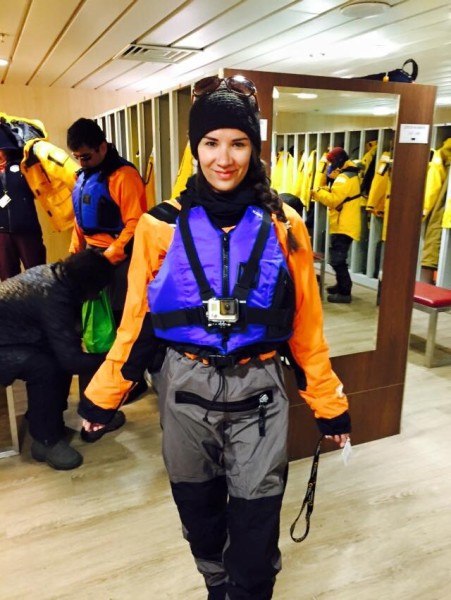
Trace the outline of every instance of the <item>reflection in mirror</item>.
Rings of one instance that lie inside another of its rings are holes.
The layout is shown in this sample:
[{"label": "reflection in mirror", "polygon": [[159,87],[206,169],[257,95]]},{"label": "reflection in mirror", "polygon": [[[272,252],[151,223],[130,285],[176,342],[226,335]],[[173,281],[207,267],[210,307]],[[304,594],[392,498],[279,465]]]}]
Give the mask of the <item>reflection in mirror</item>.
[{"label": "reflection in mirror", "polygon": [[[399,99],[397,95],[278,87],[273,90],[274,107],[271,170],[271,184],[280,194],[290,194],[300,199],[301,212],[309,230],[315,255],[315,265],[323,300],[326,336],[331,348],[331,357],[376,349],[378,294],[382,280],[384,248],[389,205],[394,135]],[[349,220],[349,213],[353,225],[347,261],[352,284],[351,303],[341,296],[336,303],[327,289],[337,284],[335,271],[330,264],[337,252],[335,247],[331,254],[330,244],[334,233],[341,233],[343,221]],[[350,189],[360,185],[360,198],[346,200],[337,210],[332,208],[334,177],[338,175],[335,186],[345,183]],[[332,171],[331,163],[325,157],[333,147],[342,147],[350,158],[342,167],[342,173]]]}]

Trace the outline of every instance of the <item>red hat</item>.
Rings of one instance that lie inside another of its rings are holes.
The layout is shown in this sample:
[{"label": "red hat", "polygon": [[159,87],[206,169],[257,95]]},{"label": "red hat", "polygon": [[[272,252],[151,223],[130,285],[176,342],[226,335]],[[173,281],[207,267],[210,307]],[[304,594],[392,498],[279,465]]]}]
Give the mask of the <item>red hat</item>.
[{"label": "red hat", "polygon": [[349,157],[345,150],[341,147],[335,147],[327,153],[326,157],[327,161],[331,163],[334,167],[340,167],[347,161]]}]

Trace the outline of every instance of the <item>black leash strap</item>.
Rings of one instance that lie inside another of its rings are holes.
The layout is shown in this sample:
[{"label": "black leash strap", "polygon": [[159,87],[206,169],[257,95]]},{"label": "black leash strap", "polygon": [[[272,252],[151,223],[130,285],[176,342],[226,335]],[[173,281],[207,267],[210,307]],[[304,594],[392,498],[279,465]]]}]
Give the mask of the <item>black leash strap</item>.
[{"label": "black leash strap", "polygon": [[[311,470],[306,493],[300,510],[296,518],[290,528],[290,535],[293,541],[297,543],[302,542],[308,535],[310,528],[310,519],[313,512],[317,478],[319,461],[322,441],[324,436],[321,436],[318,442],[313,459]],[[304,509],[307,509],[305,514],[306,526],[303,535],[299,537],[294,537],[294,532],[298,521],[303,513]]]}]

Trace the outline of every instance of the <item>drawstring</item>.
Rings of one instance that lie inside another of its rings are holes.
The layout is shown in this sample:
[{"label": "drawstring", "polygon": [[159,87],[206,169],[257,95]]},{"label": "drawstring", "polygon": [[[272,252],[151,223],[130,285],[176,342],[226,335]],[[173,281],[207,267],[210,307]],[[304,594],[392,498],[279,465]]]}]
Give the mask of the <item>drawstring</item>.
[{"label": "drawstring", "polygon": [[[218,388],[211,402],[215,402],[225,390],[226,384],[226,380],[222,369],[218,368],[215,368],[216,373],[219,375],[219,383]],[[207,409],[205,414],[202,421],[208,424],[211,424],[208,418],[209,413],[211,409]]]},{"label": "drawstring", "polygon": [[[306,493],[302,503],[302,505],[297,517],[290,527],[290,535],[293,541],[298,543],[303,541],[308,535],[310,527],[310,518],[313,511],[318,469],[321,447],[321,443],[324,437],[322,435],[317,444],[314,456]],[[303,512],[305,507],[307,507],[306,513],[305,515],[306,525],[304,533],[301,537],[295,537],[294,533],[297,523]]]}]

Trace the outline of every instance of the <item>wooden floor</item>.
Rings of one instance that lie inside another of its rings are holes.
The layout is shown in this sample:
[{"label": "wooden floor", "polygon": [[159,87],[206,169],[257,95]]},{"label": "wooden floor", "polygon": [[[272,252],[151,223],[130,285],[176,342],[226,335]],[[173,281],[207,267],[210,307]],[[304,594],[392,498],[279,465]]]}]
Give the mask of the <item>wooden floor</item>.
[{"label": "wooden floor", "polygon": [[[31,460],[29,453],[30,438],[26,434],[21,455],[0,460],[0,600],[206,600],[206,594],[181,533],[160,455],[160,433],[155,398],[150,394],[125,409],[128,421],[125,427],[94,444],[84,444],[76,434],[73,443],[84,455],[84,466],[68,473],[58,472]],[[415,347],[410,351],[401,435],[355,447],[350,464],[345,468],[337,451],[321,457],[315,508],[310,536],[300,545],[291,542],[288,531],[304,495],[311,459],[292,462],[282,517],[281,544],[284,566],[276,584],[275,600],[447,600],[451,599],[451,366],[427,369],[422,366],[424,356]],[[79,429],[75,399],[68,410],[68,424]],[[424,323],[415,316],[414,326],[422,333]]]}]

